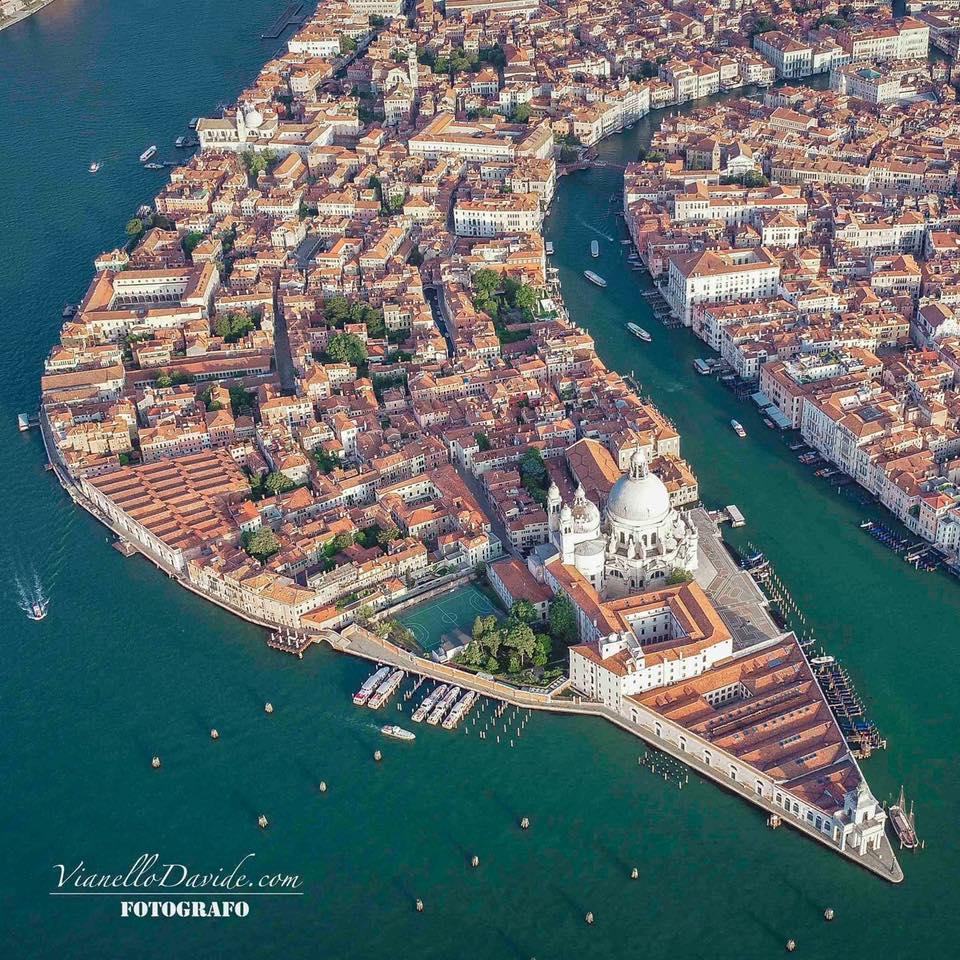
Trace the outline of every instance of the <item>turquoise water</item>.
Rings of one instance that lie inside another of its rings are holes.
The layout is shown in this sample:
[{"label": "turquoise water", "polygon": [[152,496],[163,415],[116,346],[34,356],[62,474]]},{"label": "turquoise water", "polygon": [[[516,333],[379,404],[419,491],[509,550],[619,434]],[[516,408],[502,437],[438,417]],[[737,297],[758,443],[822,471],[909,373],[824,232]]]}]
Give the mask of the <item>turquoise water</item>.
[{"label": "turquoise water", "polygon": [[[759,812],[695,778],[681,790],[636,765],[640,742],[607,725],[582,719],[534,716],[513,746],[479,738],[472,722],[456,733],[427,729],[411,745],[382,740],[377,724],[406,716],[392,706],[375,715],[349,703],[369,666],[314,649],[301,662],[266,649],[263,634],[175,587],[141,558],[125,559],[109,547],[105,530],[73,508],[44,469],[39,437],[15,432],[15,413],[35,408],[43,358],[58,332],[62,303],[80,298],[91,276],[91,257],[121,241],[124,221],[159,188],[161,175],[140,169],[135,157],[152,142],[168,157],[187,120],[232,97],[280,42],[257,39],[284,2],[61,0],[0,36],[0,126],[3,130],[0,218],[7,241],[0,271],[2,492],[9,509],[5,530],[0,728],[5,868],[0,893],[0,932],[9,957],[380,958],[752,957],[779,954],[791,936],[805,958],[928,957],[948,952],[960,929],[951,909],[959,860],[955,833],[957,694],[952,682],[960,584],[916,573],[856,529],[859,510],[806,473],[753,413],[689,366],[704,350],[684,332],[665,333],[645,312],[637,276],[616,268],[619,246],[605,241],[597,268],[611,284],[601,295],[580,280],[596,229],[615,237],[616,218],[604,212],[620,178],[613,168],[564,179],[549,225],[572,311],[594,333],[605,360],[636,374],[679,427],[709,504],[738,503],[750,521],[743,533],[764,546],[828,648],[846,659],[892,748],[867,763],[867,774],[880,796],[905,783],[918,802],[925,853],[905,859],[906,884],[889,887],[788,830],[768,831]],[[231,866],[252,851],[263,871],[297,873],[304,877],[304,897],[253,900],[249,918],[227,921],[122,919],[112,898],[51,898],[56,862],[115,872],[150,850],[203,871]],[[41,624],[28,623],[18,609],[13,577],[31,577],[34,568],[52,594],[51,615]],[[646,126],[601,148],[611,158],[632,156]],[[656,339],[643,346],[620,330],[636,314]],[[749,441],[738,442],[725,424],[734,414],[748,427]],[[93,158],[105,161],[95,178],[85,171]],[[838,912],[833,925],[820,919],[827,904]]]}]

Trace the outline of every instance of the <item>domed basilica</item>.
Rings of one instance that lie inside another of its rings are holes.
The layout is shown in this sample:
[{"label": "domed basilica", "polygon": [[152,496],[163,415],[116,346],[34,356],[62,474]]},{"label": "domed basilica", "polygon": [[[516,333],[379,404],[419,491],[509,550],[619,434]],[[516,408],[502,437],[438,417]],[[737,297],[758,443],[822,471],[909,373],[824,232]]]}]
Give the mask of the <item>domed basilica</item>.
[{"label": "domed basilica", "polygon": [[576,568],[603,597],[621,597],[662,584],[676,568],[692,572],[697,569],[697,531],[690,516],[673,508],[665,484],[649,470],[645,454],[639,449],[632,458],[629,471],[618,479],[610,491],[603,516],[597,506],[587,498],[582,486],[578,486],[573,505],[564,504],[557,486],[552,483],[546,497],[550,540],[560,553],[562,563]]}]

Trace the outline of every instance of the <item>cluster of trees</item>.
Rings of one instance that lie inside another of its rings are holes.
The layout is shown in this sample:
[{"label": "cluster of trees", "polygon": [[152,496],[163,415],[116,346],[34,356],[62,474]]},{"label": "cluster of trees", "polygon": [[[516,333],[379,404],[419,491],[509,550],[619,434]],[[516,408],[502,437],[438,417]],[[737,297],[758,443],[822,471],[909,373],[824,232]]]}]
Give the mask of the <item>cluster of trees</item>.
[{"label": "cluster of trees", "polygon": [[517,105],[512,111],[509,117],[510,120],[516,123],[528,123],[531,116],[531,109],[529,104],[523,103]]},{"label": "cluster of trees", "polygon": [[264,475],[248,473],[248,479],[251,489],[251,494],[254,500],[258,500],[294,489],[297,485],[288,477],[277,470]]},{"label": "cluster of trees", "polygon": [[382,528],[375,524],[358,532],[354,538],[354,542],[367,549],[377,545],[382,548],[386,548],[388,544],[397,539],[399,535],[399,530],[395,527]]},{"label": "cluster of trees", "polygon": [[751,38],[759,34],[779,29],[779,25],[777,21],[770,17],[765,15],[761,15],[754,20],[753,26],[749,34]]},{"label": "cluster of trees", "polygon": [[472,278],[474,292],[473,303],[476,308],[487,313],[498,327],[498,334],[506,324],[533,320],[537,297],[534,289],[509,276],[504,276],[493,270],[485,268],[477,271]]},{"label": "cluster of trees", "polygon": [[338,454],[329,452],[319,448],[314,451],[314,458],[319,472],[325,475],[328,474],[341,465],[341,460]]},{"label": "cluster of trees", "polygon": [[569,646],[577,641],[578,635],[576,612],[570,600],[564,595],[560,594],[555,596],[550,603],[548,619],[551,633],[554,639],[564,646]]},{"label": "cluster of trees", "polygon": [[229,392],[232,410],[235,417],[249,415],[253,415],[256,404],[256,395],[253,391],[249,391],[240,386],[230,386]]},{"label": "cluster of trees", "polygon": [[411,630],[396,620],[392,619],[379,623],[376,628],[376,632],[380,637],[393,643],[405,649],[417,649],[418,645],[415,636]]},{"label": "cluster of trees", "polygon": [[256,327],[255,319],[245,312],[235,312],[218,316],[214,325],[214,330],[217,336],[222,337],[226,342],[231,343],[237,342],[244,337]]},{"label": "cluster of trees", "polygon": [[382,310],[376,309],[368,304],[357,301],[351,303],[344,295],[336,295],[324,300],[324,316],[328,324],[340,328],[349,323],[366,325],[369,336],[378,338],[386,335],[386,330]]},{"label": "cluster of trees", "polygon": [[518,601],[513,607],[507,620],[501,623],[496,616],[477,617],[473,625],[472,640],[461,656],[462,661],[468,665],[481,668],[490,673],[500,673],[505,659],[507,673],[517,673],[529,663],[541,667],[549,661],[552,644],[549,634],[535,631],[531,625],[537,620],[536,612],[528,601]]},{"label": "cluster of trees", "polygon": [[650,148],[641,146],[638,152],[638,161],[655,162],[661,162],[665,159],[665,155],[661,152],[649,149]]},{"label": "cluster of trees", "polygon": [[668,576],[665,581],[666,585],[677,585],[689,582],[693,580],[693,574],[687,570],[680,567],[674,567]]},{"label": "cluster of trees", "polygon": [[188,258],[192,258],[192,254],[195,248],[204,238],[204,234],[198,231],[190,231],[181,239],[181,246],[185,254]]},{"label": "cluster of trees", "polygon": [[720,179],[721,184],[731,184],[738,183],[748,187],[763,187],[768,186],[771,181],[759,171],[755,170],[751,170],[739,176],[722,176]]},{"label": "cluster of trees", "polygon": [[365,342],[358,335],[342,332],[338,332],[329,339],[326,350],[326,356],[331,362],[345,363],[358,367],[362,367],[366,363],[368,354]]},{"label": "cluster of trees", "polygon": [[643,60],[640,64],[638,70],[630,74],[631,78],[635,81],[639,82],[645,79],[650,79],[656,77],[659,71],[659,61]]},{"label": "cluster of trees", "polygon": [[501,71],[506,62],[506,57],[502,48],[498,44],[494,46],[482,49],[478,52],[458,50],[453,52],[450,56],[437,56],[433,50],[425,49],[418,52],[418,62],[430,67],[433,72],[438,74],[449,73],[452,78],[461,73],[468,72],[477,73],[488,63]]},{"label": "cluster of trees", "polygon": [[350,37],[345,34],[341,34],[340,39],[340,52],[344,54],[354,52],[357,48],[358,44],[356,40]]},{"label": "cluster of trees", "polygon": [[263,563],[271,556],[278,552],[280,548],[279,540],[269,527],[263,527],[257,531],[244,533],[241,540],[243,548],[250,556]]},{"label": "cluster of trees", "polygon": [[183,371],[175,370],[169,374],[164,373],[159,375],[155,381],[155,385],[159,388],[167,388],[193,382],[194,376]]},{"label": "cluster of trees", "polygon": [[550,482],[549,474],[540,451],[536,448],[532,448],[524,454],[519,463],[519,472],[523,486],[535,501],[542,505],[546,504],[546,497]]},{"label": "cluster of trees", "polygon": [[241,155],[241,161],[249,176],[255,179],[262,173],[267,171],[276,163],[279,158],[276,152],[272,149],[268,149],[261,152],[257,152],[251,149],[244,151]]}]

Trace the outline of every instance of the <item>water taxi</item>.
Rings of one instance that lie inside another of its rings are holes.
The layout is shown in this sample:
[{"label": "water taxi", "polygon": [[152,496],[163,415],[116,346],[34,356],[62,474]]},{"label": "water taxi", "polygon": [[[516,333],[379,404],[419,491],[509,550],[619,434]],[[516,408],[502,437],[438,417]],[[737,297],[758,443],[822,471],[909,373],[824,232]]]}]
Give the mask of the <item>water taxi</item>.
[{"label": "water taxi", "polygon": [[407,730],[397,725],[385,725],[379,730],[383,734],[400,740],[409,741],[415,740],[416,736],[413,732]]},{"label": "water taxi", "polygon": [[194,117],[190,119],[190,120],[188,125],[190,129],[196,129],[199,122],[199,117]]},{"label": "water taxi", "polygon": [[711,368],[707,361],[699,358],[693,360],[693,366],[696,372],[700,375],[707,375],[711,373]]},{"label": "water taxi", "polygon": [[478,694],[471,690],[466,693],[455,705],[451,710],[449,714],[443,721],[442,725],[444,729],[451,730],[464,718],[478,698]]},{"label": "water taxi", "polygon": [[144,164],[152,158],[156,153],[158,149],[156,145],[151,145],[139,156],[139,162]]},{"label": "water taxi", "polygon": [[371,695],[367,705],[372,709],[379,709],[393,694],[400,685],[404,675],[404,671],[400,669],[395,669],[387,679],[383,681],[373,694]]},{"label": "water taxi", "polygon": [[145,164],[144,163],[144,168],[154,170],[163,169],[164,164],[159,162],[150,162]]},{"label": "water taxi", "polygon": [[48,604],[46,600],[42,600],[31,603],[26,616],[32,621],[42,621],[47,615],[48,609]]},{"label": "water taxi", "polygon": [[590,245],[591,255],[594,259],[595,258],[599,257],[599,246],[598,241],[592,240]]},{"label": "water taxi", "polygon": [[554,244],[550,241],[545,241],[545,254],[549,256],[554,254]]},{"label": "water taxi", "polygon": [[95,161],[89,165],[88,170],[91,174],[97,173],[101,167],[101,162]]},{"label": "water taxi", "polygon": [[903,786],[901,786],[898,802],[890,806],[888,813],[891,825],[902,847],[908,849],[915,849],[919,844],[915,828],[914,816],[912,803],[908,814],[906,804]]},{"label": "water taxi", "polygon": [[435,726],[440,723],[447,711],[454,705],[462,691],[459,686],[453,686],[446,694],[436,706],[430,715],[427,719],[428,724]]},{"label": "water taxi", "polygon": [[585,270],[583,276],[598,287],[605,288],[607,285],[607,281],[602,277],[590,270]]},{"label": "water taxi", "polygon": [[415,722],[422,722],[447,691],[449,686],[442,684],[432,690],[411,715],[411,719]]},{"label": "water taxi", "polygon": [[633,323],[627,323],[626,327],[631,334],[645,342],[651,342],[652,338],[650,334],[643,328]]},{"label": "water taxi", "polygon": [[372,694],[381,683],[386,679],[390,672],[390,667],[384,666],[367,678],[353,696],[353,703],[358,706],[362,706],[366,704]]},{"label": "water taxi", "polygon": [[746,432],[742,425],[737,421],[737,420],[733,419],[729,422],[731,427],[737,435],[741,438],[746,438]]},{"label": "water taxi", "polygon": [[184,136],[178,136],[175,141],[175,148],[184,148],[187,144],[187,138]]}]

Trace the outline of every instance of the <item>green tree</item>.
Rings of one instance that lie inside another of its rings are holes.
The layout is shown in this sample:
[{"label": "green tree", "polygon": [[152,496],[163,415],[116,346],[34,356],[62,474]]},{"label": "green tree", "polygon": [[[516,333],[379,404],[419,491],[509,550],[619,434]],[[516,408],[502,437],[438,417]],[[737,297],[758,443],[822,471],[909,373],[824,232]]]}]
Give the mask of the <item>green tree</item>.
[{"label": "green tree", "polygon": [[399,530],[395,527],[387,527],[389,528],[379,530],[377,534],[377,542],[380,547],[385,547],[399,537]]},{"label": "green tree", "polygon": [[140,236],[143,232],[145,228],[143,221],[140,218],[134,217],[127,222],[125,229],[127,236],[134,238]]},{"label": "green tree", "polygon": [[511,118],[518,123],[528,123],[531,115],[531,109],[529,104],[523,103],[517,105],[512,112]]},{"label": "green tree", "polygon": [[484,452],[491,449],[491,443],[487,435],[481,432],[475,432],[474,437],[477,443],[479,451]]},{"label": "green tree", "polygon": [[552,648],[552,642],[550,636],[544,633],[537,633],[535,639],[535,646],[532,661],[534,665],[542,667],[549,661]]},{"label": "green tree", "polygon": [[361,366],[367,361],[367,351],[366,346],[362,339],[354,334],[336,333],[330,339],[327,346],[327,355],[335,362],[347,363],[353,366]]},{"label": "green tree", "polygon": [[503,638],[503,646],[514,651],[519,655],[521,664],[532,657],[536,647],[536,641],[534,632],[528,623],[513,622],[508,625]]},{"label": "green tree", "polygon": [[229,392],[231,403],[231,407],[235,416],[251,415],[255,408],[255,393],[238,386],[233,386],[229,388]]},{"label": "green tree", "polygon": [[155,386],[162,389],[171,387],[173,384],[173,380],[169,375],[164,373],[159,375],[155,381]]},{"label": "green tree", "polygon": [[496,674],[500,672],[500,664],[496,657],[492,656],[488,656],[484,666],[487,673]]},{"label": "green tree", "polygon": [[576,613],[570,600],[564,595],[558,593],[549,604],[549,621],[551,634],[559,642],[568,646],[575,642],[578,636]]},{"label": "green tree", "polygon": [[314,453],[314,458],[320,473],[324,474],[328,474],[341,465],[340,457],[336,454],[318,448]]},{"label": "green tree", "polygon": [[247,313],[241,312],[239,313],[228,313],[216,318],[214,327],[215,333],[229,343],[234,343],[240,340],[255,328],[255,322]]},{"label": "green tree", "polygon": [[293,489],[296,485],[291,479],[281,472],[275,471],[268,474],[263,485],[270,495],[275,495]]},{"label": "green tree", "polygon": [[690,582],[693,578],[692,573],[680,567],[674,567],[668,576],[665,581],[666,585],[676,585]]},{"label": "green tree", "polygon": [[190,231],[181,239],[181,246],[186,256],[191,259],[194,250],[199,243],[204,239],[204,234],[198,231]]},{"label": "green tree", "polygon": [[268,558],[279,551],[280,543],[273,531],[268,527],[262,527],[256,532],[244,534],[243,541],[244,548],[248,554],[261,562],[265,562]]},{"label": "green tree", "polygon": [[510,611],[510,618],[518,623],[531,624],[538,620],[538,615],[536,609],[530,601],[524,600],[518,600],[513,605]]}]

